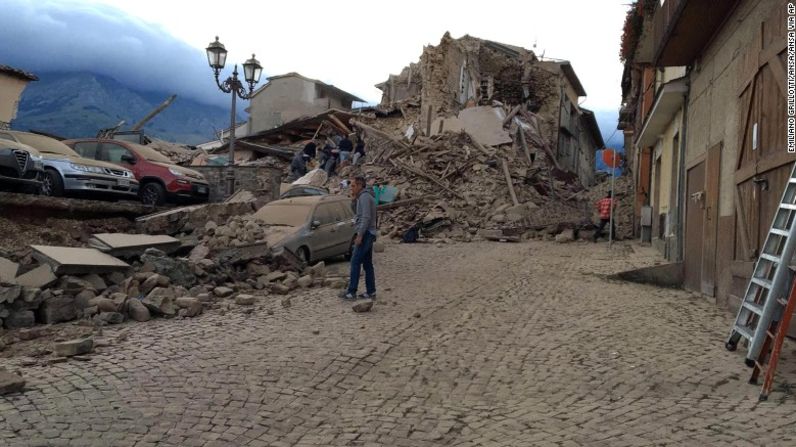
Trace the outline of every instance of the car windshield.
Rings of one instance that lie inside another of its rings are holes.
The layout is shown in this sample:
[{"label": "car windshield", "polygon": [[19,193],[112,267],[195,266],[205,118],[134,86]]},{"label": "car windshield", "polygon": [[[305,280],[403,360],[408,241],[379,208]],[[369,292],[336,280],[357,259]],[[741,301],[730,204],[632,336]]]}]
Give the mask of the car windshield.
[{"label": "car windshield", "polygon": [[295,227],[301,226],[307,221],[312,209],[312,206],[293,204],[269,204],[257,211],[254,216],[269,225],[279,225]]},{"label": "car windshield", "polygon": [[17,133],[13,135],[21,142],[36,149],[40,152],[45,153],[64,155],[72,157],[80,157],[79,154],[63,143],[54,139],[44,136],[34,134],[22,133]]},{"label": "car windshield", "polygon": [[149,161],[171,164],[175,164],[172,160],[149,147],[137,144],[129,144],[138,154],[144,158]]}]

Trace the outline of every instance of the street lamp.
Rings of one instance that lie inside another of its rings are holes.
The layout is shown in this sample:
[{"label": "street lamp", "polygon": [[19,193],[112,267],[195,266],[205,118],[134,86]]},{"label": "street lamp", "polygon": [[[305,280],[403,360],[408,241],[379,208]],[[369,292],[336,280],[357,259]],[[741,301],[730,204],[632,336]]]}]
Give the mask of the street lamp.
[{"label": "street lamp", "polygon": [[206,49],[208,62],[213,71],[218,88],[225,93],[231,93],[232,98],[231,121],[229,144],[229,158],[228,162],[229,170],[227,174],[228,186],[228,194],[232,195],[234,191],[234,153],[236,118],[236,100],[239,96],[243,100],[249,99],[253,96],[254,87],[259,81],[262,71],[262,67],[253,54],[243,65],[245,81],[248,85],[248,93],[238,77],[237,64],[234,69],[232,75],[222,82],[219,81],[219,75],[225,64],[227,55],[227,51],[216,35],[215,41],[210,43]]}]

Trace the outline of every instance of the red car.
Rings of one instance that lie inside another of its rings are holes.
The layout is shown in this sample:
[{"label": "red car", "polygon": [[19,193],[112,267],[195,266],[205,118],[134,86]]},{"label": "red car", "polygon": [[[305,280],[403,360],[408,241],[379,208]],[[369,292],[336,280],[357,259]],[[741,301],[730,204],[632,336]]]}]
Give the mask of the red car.
[{"label": "red car", "polygon": [[142,201],[147,204],[160,205],[167,201],[174,202],[187,202],[196,203],[207,202],[209,197],[209,185],[203,175],[197,171],[174,164],[170,159],[149,147],[127,141],[99,139],[72,139],[63,142],[71,147],[83,157],[117,164],[132,170],[140,184],[139,195]]}]

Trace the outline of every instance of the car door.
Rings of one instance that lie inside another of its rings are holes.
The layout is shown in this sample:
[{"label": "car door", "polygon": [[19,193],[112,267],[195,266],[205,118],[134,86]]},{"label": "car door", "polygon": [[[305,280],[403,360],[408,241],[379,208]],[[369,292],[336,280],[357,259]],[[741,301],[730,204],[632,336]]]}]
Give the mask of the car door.
[{"label": "car door", "polygon": [[313,254],[312,256],[313,260],[319,260],[329,257],[333,251],[337,234],[336,221],[334,203],[321,203],[316,208],[313,214],[312,222],[319,222],[319,226],[311,230],[310,237],[310,249]]},{"label": "car door", "polygon": [[339,255],[343,255],[347,253],[355,232],[354,226],[355,222],[355,217],[350,204],[344,201],[335,202],[337,212],[335,228],[336,227],[335,237],[334,256]]}]

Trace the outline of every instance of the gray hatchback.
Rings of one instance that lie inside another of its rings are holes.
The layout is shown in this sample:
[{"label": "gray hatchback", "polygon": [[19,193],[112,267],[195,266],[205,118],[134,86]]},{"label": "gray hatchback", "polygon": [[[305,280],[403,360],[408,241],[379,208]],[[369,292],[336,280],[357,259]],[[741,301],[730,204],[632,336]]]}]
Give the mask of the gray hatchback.
[{"label": "gray hatchback", "polygon": [[275,248],[284,247],[294,253],[306,264],[338,256],[351,257],[355,233],[355,216],[351,206],[351,198],[337,195],[323,195],[291,198],[270,202],[253,214],[255,218],[270,226],[267,239],[268,245]]}]

